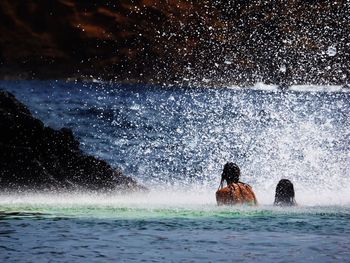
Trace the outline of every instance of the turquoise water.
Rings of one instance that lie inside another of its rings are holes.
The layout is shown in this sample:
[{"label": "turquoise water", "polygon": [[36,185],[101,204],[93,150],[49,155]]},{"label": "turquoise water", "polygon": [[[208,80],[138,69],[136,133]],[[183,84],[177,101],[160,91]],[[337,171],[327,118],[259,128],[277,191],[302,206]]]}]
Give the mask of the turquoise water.
[{"label": "turquoise water", "polygon": [[[80,138],[82,150],[106,160],[150,188],[151,193],[126,195],[93,193],[0,193],[0,262],[270,262],[350,262],[350,143],[350,93],[339,89],[326,92],[329,87],[316,87],[303,92],[297,87],[282,93],[271,87],[212,89],[195,89],[134,85],[116,85],[101,83],[71,83],[51,81],[0,81],[1,87],[12,92],[29,107],[33,114],[54,128],[69,127]],[[243,181],[252,185],[259,202],[259,207],[216,207],[215,195],[223,165],[227,161],[236,161],[241,167]],[[282,178],[293,180],[298,207],[290,208],[272,207],[276,183]]]},{"label": "turquoise water", "polygon": [[350,207],[338,206],[301,206],[293,208],[278,208],[266,205],[255,207],[218,207],[213,203],[200,203],[189,200],[188,204],[160,201],[152,203],[139,201],[143,199],[153,200],[160,197],[158,192],[155,196],[151,193],[144,196],[140,195],[134,196],[70,194],[44,195],[42,194],[2,196],[0,204],[0,258],[2,262],[73,262],[77,261],[106,262],[234,262],[348,262],[350,254]]}]

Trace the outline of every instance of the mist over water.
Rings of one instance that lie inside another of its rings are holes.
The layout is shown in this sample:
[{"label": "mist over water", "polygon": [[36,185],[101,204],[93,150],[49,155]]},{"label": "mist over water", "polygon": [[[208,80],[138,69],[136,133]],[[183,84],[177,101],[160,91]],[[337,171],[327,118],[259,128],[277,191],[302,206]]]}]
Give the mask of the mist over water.
[{"label": "mist over water", "polygon": [[350,205],[350,179],[349,123],[350,117],[350,93],[336,88],[327,93],[321,86],[304,92],[293,86],[291,91],[282,92],[273,87],[257,85],[254,89],[239,88],[201,89],[132,85],[114,85],[103,83],[27,82],[1,82],[1,86],[10,91],[30,107],[31,111],[48,125],[58,128],[65,126],[70,127],[79,138],[85,151],[104,159],[152,189],[147,199],[141,198],[135,200],[147,200],[151,203],[173,203],[204,204],[215,205],[215,192],[218,186],[223,165],[228,161],[234,161],[241,167],[242,175],[241,180],[252,185],[261,204],[268,205],[273,203],[275,186],[281,178],[288,178],[294,183],[297,202],[303,205]]}]

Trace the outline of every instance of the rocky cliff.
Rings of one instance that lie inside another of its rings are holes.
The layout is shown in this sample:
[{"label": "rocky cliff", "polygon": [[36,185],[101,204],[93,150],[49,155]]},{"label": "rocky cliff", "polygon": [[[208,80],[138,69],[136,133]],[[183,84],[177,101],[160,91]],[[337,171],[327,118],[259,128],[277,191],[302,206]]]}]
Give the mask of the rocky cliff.
[{"label": "rocky cliff", "polygon": [[0,78],[98,78],[124,82],[156,82],[224,84],[244,84],[262,81],[269,83],[291,83],[342,84],[349,82],[350,74],[350,1],[297,1],[293,0],[281,1],[207,1],[169,0],[165,1],[147,0],[112,1],[46,0],[1,0],[0,5]]},{"label": "rocky cliff", "polygon": [[5,91],[0,91],[0,189],[9,191],[16,190],[89,190],[103,191],[128,190],[126,191],[144,190],[145,188],[129,177],[124,176],[121,172],[114,169],[106,162],[85,154],[79,149],[79,142],[73,135],[70,129],[64,128],[57,130],[47,127],[39,120],[33,117],[27,107],[18,101],[12,94]]}]

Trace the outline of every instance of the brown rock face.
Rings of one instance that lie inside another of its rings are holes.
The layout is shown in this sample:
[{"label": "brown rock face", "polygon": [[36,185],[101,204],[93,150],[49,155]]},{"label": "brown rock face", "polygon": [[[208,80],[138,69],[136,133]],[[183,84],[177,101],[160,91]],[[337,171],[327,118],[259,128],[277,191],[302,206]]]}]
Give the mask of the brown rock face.
[{"label": "brown rock face", "polygon": [[0,140],[0,189],[12,191],[25,190],[90,190],[103,191],[126,190],[145,190],[145,188],[129,177],[124,176],[120,171],[115,170],[105,162],[94,157],[86,155],[79,149],[79,143],[75,138],[70,129],[64,128],[60,130],[55,130],[49,127],[45,127],[41,121],[33,117],[27,107],[21,103],[10,93],[4,91],[0,91],[0,129],[1,133]]},{"label": "brown rock face", "polygon": [[231,3],[224,1],[157,1],[153,0],[119,1],[38,0],[34,1],[2,0],[0,4],[0,77],[33,78],[81,78],[90,77],[129,82],[184,82],[216,84],[245,84],[257,81],[280,84],[304,83],[329,84],[343,84],[349,82],[350,74],[350,67],[348,62],[350,58],[350,5],[348,1],[235,1]]}]

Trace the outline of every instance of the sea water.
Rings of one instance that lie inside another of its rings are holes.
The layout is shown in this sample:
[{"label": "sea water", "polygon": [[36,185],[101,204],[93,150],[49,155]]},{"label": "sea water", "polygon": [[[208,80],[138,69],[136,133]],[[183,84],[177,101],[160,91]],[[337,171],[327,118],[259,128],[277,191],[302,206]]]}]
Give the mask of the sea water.
[{"label": "sea water", "polygon": [[[13,93],[30,108],[33,114],[46,124],[55,128],[69,127],[79,139],[83,150],[107,161],[149,188],[151,192],[130,194],[81,192],[69,193],[0,193],[0,262],[74,262],[78,261],[101,262],[130,262],[134,261],[185,262],[349,262],[350,250],[350,156],[349,145],[350,93],[338,87],[294,86],[289,90],[282,92],[275,87],[260,84],[249,88],[230,87],[226,88],[188,88],[139,85],[122,85],[103,83],[80,83],[56,81],[1,81],[0,87]],[[217,207],[215,196],[223,166],[227,161],[235,161],[242,169],[241,181],[251,184],[258,198],[259,206]],[[290,208],[273,207],[275,185],[282,178],[289,178],[294,184],[298,206]]]}]

